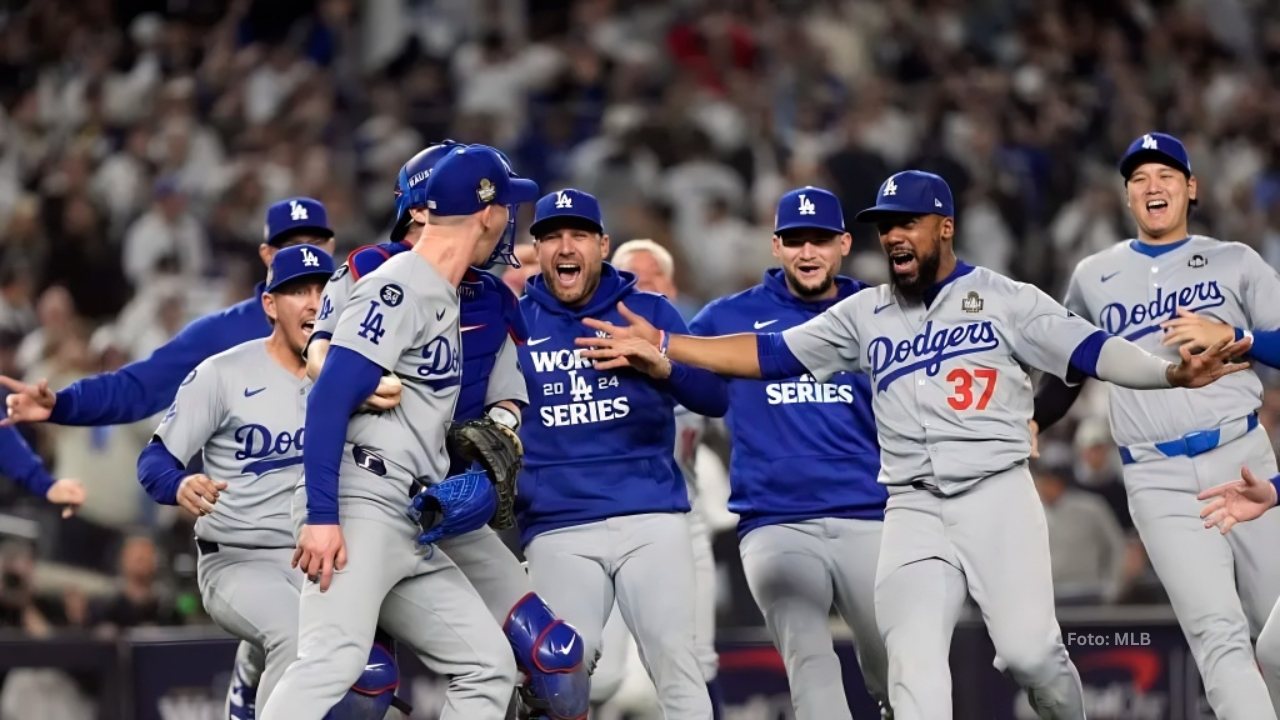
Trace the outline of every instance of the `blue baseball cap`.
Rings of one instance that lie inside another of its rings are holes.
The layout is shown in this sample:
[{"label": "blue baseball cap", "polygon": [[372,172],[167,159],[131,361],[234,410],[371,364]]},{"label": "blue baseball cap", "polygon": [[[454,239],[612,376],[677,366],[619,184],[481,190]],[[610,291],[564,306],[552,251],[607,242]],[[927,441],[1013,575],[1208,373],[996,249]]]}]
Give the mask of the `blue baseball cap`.
[{"label": "blue baseball cap", "polygon": [[807,229],[817,229],[834,233],[842,233],[846,232],[842,208],[839,200],[831,191],[812,186],[806,186],[786,192],[779,200],[776,213],[774,235],[780,235],[790,230]]},{"label": "blue baseball cap", "polygon": [[493,148],[485,145],[463,145],[455,148],[435,165],[425,187],[425,201],[428,212],[440,216],[474,215],[493,203],[507,206],[536,201],[539,192],[536,182],[516,176],[502,154]]},{"label": "blue baseball cap", "polygon": [[1148,162],[1154,162],[1169,166],[1179,170],[1189,177],[1192,173],[1189,157],[1185,147],[1179,139],[1166,133],[1149,132],[1134,140],[1129,146],[1119,164],[1119,169],[1126,182],[1137,167]]},{"label": "blue baseball cap", "polygon": [[275,244],[293,234],[305,231],[323,237],[333,237],[335,233],[329,226],[325,207],[320,201],[309,197],[296,197],[283,200],[273,204],[267,209],[264,241],[268,244]]},{"label": "blue baseball cap", "polygon": [[874,222],[877,218],[891,214],[925,215],[934,214],[949,217],[954,217],[953,196],[947,183],[939,175],[919,170],[906,170],[891,176],[880,187],[877,197],[877,204],[858,213],[854,219],[859,222]]},{"label": "blue baseball cap", "polygon": [[530,227],[530,233],[535,238],[559,227],[584,227],[598,233],[603,234],[604,230],[601,210],[598,201],[593,195],[577,189],[569,188],[543,196],[536,204],[534,220]]},{"label": "blue baseball cap", "polygon": [[283,285],[301,278],[314,277],[321,280],[326,279],[336,271],[332,257],[322,249],[309,245],[296,245],[279,250],[274,256],[269,271],[269,277],[266,292],[274,292]]}]

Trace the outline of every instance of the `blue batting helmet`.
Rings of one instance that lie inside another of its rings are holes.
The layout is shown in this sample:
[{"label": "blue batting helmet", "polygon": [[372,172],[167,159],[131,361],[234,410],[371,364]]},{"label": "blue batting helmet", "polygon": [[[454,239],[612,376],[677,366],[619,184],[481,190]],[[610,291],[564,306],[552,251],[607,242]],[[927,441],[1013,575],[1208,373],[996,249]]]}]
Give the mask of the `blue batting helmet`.
[{"label": "blue batting helmet", "polygon": [[396,208],[397,220],[391,234],[391,239],[398,241],[404,238],[412,222],[409,212],[410,208],[426,208],[425,183],[437,163],[460,144],[450,139],[446,139],[440,143],[428,147],[418,152],[403,165],[398,174],[395,189]]}]

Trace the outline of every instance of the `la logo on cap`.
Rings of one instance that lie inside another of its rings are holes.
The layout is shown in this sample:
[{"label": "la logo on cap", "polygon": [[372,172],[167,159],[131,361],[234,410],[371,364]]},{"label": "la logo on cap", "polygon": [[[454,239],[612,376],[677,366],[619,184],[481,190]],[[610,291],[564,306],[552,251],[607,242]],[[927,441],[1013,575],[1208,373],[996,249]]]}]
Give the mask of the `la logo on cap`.
[{"label": "la logo on cap", "polygon": [[289,203],[291,215],[290,216],[292,221],[304,220],[308,220],[309,217],[307,208],[296,200],[290,200]]},{"label": "la logo on cap", "polygon": [[799,204],[798,213],[801,215],[816,215],[816,207],[814,203],[807,198],[806,194],[799,194]]},{"label": "la logo on cap", "polygon": [[556,198],[555,207],[559,209],[573,208],[572,196],[566,194],[562,191],[558,191],[556,194],[557,200]]},{"label": "la logo on cap", "polygon": [[1142,140],[1142,149],[1159,149],[1158,146],[1157,139],[1150,134],[1144,134]]},{"label": "la logo on cap", "polygon": [[892,177],[886,183],[882,195],[885,196],[895,196],[898,189]]}]

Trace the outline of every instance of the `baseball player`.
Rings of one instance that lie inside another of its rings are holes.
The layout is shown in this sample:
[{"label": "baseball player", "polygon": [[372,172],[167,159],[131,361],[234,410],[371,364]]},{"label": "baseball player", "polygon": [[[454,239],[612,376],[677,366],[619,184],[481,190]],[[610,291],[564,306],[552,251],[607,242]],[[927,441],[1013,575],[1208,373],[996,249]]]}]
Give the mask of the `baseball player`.
[{"label": "baseball player", "polygon": [[[30,385],[0,375],[0,382],[13,392],[6,399],[8,422],[51,422],[65,425],[92,426],[135,422],[157,414],[170,405],[183,379],[203,360],[250,340],[265,338],[273,331],[260,301],[266,285],[259,282],[253,296],[230,307],[195,320],[146,359],[131,363],[118,370],[81,379],[54,394],[45,381]],[[311,245],[332,254],[335,235],[328,223],[326,207],[316,199],[295,196],[275,203],[267,208],[263,242],[259,247],[259,256],[268,269],[278,250],[301,244]],[[253,720],[256,699],[254,687],[263,667],[251,644],[242,643],[237,654],[237,665],[227,697],[228,716],[233,720]],[[375,394],[366,401],[371,408],[386,409],[398,402],[399,384],[388,379],[380,383]],[[173,500],[164,493],[146,489],[156,502],[173,504]]]},{"label": "baseball player", "polygon": [[892,175],[881,185],[878,204],[859,213],[858,220],[876,223],[893,282],[849,296],[805,323],[776,334],[743,333],[704,339],[660,331],[631,310],[622,311],[626,325],[586,318],[585,325],[606,335],[578,340],[599,370],[630,366],[645,369],[681,361],[729,376],[781,380],[810,372],[821,383],[843,370],[868,373],[881,453],[880,480],[889,490],[875,590],[875,614],[888,654],[889,699],[896,718],[938,720],[953,716],[947,648],[967,592],[979,605],[996,649],[998,666],[1008,668],[1041,718],[1084,718],[1082,690],[1055,621],[1044,514],[1027,469],[1032,392],[1024,364],[1060,375],[1088,375],[1136,388],[1199,387],[1247,366],[1225,361],[1248,348],[1248,340],[1218,344],[1195,356],[1184,350],[1177,366],[1078,319],[1036,288],[958,261],[953,253],[954,216],[951,190],[938,175],[911,170]]},{"label": "baseball player", "polygon": [[[841,372],[822,384],[806,373],[780,381],[729,379],[730,410],[726,418],[732,441],[730,510],[739,514],[740,550],[747,581],[786,667],[797,719],[851,718],[828,620],[833,601],[853,632],[860,666],[868,689],[881,704],[887,703],[887,659],[876,621],[874,587],[887,492],[877,481],[880,459],[867,375]],[[782,266],[766,271],[762,284],[711,303],[690,323],[693,335],[715,336],[771,328],[775,333],[803,324],[866,286],[837,272],[852,243],[837,196],[822,188],[804,187],[785,193],[778,202],[772,247]]]},{"label": "baseball player", "polygon": [[585,317],[618,318],[615,305],[625,298],[654,323],[678,332],[685,326],[676,309],[661,296],[636,291],[634,277],[602,261],[610,247],[595,197],[568,188],[539,199],[531,228],[542,273],[530,279],[521,303],[530,336],[519,362],[531,395],[520,434],[527,450],[516,501],[522,542],[535,588],[582,633],[589,662],[597,656],[603,627],[615,600],[636,641],[667,718],[710,718],[711,705],[694,648],[694,569],[686,514],[690,508],[685,483],[671,456],[675,445],[673,410],[678,403],[701,415],[721,416],[726,408],[724,390],[708,373],[681,366],[664,366],[644,375],[630,371],[605,373],[595,371],[574,347]]},{"label": "baseball player", "polygon": [[[719,659],[715,647],[715,565],[707,519],[699,500],[695,460],[706,426],[706,418],[678,405],[675,409],[676,437],[673,457],[685,481],[691,507],[687,517],[692,545],[695,575],[695,651],[712,706],[712,719],[719,720],[722,712],[722,694],[717,680]],[[674,260],[667,250],[652,240],[640,239],[624,242],[614,252],[611,264],[618,270],[636,276],[636,290],[661,294],[674,302],[679,294],[674,282]],[[602,634],[602,656],[592,677],[593,702],[603,702],[615,693],[622,681],[630,646],[635,641],[630,636],[615,603]]]},{"label": "baseball player", "polygon": [[[1134,523],[1166,591],[1199,668],[1211,708],[1221,718],[1276,718],[1273,700],[1280,700],[1280,662],[1262,662],[1267,678],[1258,672],[1249,635],[1260,631],[1280,594],[1280,566],[1265,559],[1266,548],[1280,546],[1280,515],[1265,518],[1224,537],[1203,531],[1196,494],[1246,470],[1264,478],[1276,474],[1277,464],[1265,430],[1257,426],[1263,388],[1255,372],[1236,374],[1200,394],[1178,389],[1140,393],[1113,385],[1108,388],[1111,428],[1122,459],[1124,482]],[[1210,345],[1214,338],[1230,341],[1254,328],[1252,353],[1258,360],[1275,362],[1275,329],[1280,327],[1280,275],[1247,245],[1188,234],[1188,215],[1199,190],[1185,149],[1177,137],[1153,131],[1133,141],[1119,164],[1138,237],[1083,259],[1072,275],[1064,304],[1073,312],[1161,357]],[[1045,379],[1037,396],[1035,421],[1042,429],[1064,415],[1080,389]],[[1280,636],[1269,642],[1259,636],[1258,658],[1280,659]]]},{"label": "baseball player", "polygon": [[51,503],[63,506],[62,518],[70,518],[85,500],[86,494],[83,486],[78,480],[66,478],[54,480],[39,457],[16,429],[12,427],[0,427],[0,474],[11,479],[32,494],[43,497]]},{"label": "baseball player", "polygon": [[[437,164],[425,190],[431,217],[411,252],[400,253],[354,285],[338,323],[306,412],[305,484],[295,496],[296,523],[300,524],[294,562],[310,579],[300,596],[298,660],[288,668],[261,715],[266,720],[319,720],[360,675],[378,624],[414,651],[431,670],[451,678],[441,718],[497,718],[504,717],[516,679],[516,667],[506,641],[473,588],[446,554],[416,545],[420,530],[405,510],[417,484],[436,485],[447,473],[446,431],[456,403],[461,377],[458,287],[469,266],[488,261],[506,230],[511,206],[536,198],[536,184],[514,176],[498,152],[483,146],[461,146]],[[351,415],[387,371],[396,373],[404,385],[399,405],[390,411]]]},{"label": "baseball player", "polygon": [[[463,365],[461,385],[453,419],[460,424],[486,417],[518,432],[521,408],[529,399],[517,362],[516,340],[525,338],[524,323],[515,297],[496,276],[472,266],[459,286],[460,324]],[[307,346],[308,375],[318,377],[334,329],[355,283],[394,256],[410,249],[424,226],[412,219],[411,210],[426,212],[425,184],[434,165],[458,144],[449,141],[421,150],[400,169],[396,189],[398,220],[390,242],[356,249],[325,287],[321,316]],[[521,563],[489,526],[439,540],[438,545],[467,577],[500,624],[525,622],[546,611]],[[513,645],[520,670],[530,677],[521,694],[533,708],[547,710],[539,692],[574,692],[573,687],[587,685],[585,665],[574,680],[544,677],[528,647]],[[500,247],[487,264],[511,259]],[[586,697],[562,700],[571,707],[585,706]],[[454,461],[451,474],[465,470]],[[543,687],[543,681],[554,684],[555,688]]]},{"label": "baseball player", "polygon": [[[335,271],[331,257],[321,249],[301,244],[276,252],[262,302],[274,331],[265,339],[251,340],[203,361],[188,377],[137,464],[141,483],[197,516],[198,580],[204,606],[214,621],[226,631],[259,649],[266,661],[256,697],[264,702],[296,653],[298,625],[297,600],[302,578],[289,567],[294,546],[289,505],[302,471],[303,426],[307,394],[311,386],[300,353],[319,308],[322,284]],[[203,451],[204,472],[190,474],[183,461]]]}]

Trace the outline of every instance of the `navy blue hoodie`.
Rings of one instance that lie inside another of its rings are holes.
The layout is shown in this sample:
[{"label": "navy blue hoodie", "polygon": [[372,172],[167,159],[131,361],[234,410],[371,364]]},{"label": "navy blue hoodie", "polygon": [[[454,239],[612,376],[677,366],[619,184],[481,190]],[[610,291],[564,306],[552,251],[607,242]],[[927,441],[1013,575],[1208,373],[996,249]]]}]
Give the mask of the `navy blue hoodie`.
[{"label": "navy blue hoodie", "polygon": [[[740,536],[759,526],[823,518],[882,519],[888,491],[876,481],[881,462],[867,376],[841,372],[823,384],[806,375],[783,380],[720,379],[729,387],[729,411],[725,418],[732,440],[730,468],[731,494],[728,508],[740,516],[738,531]],[[690,324],[694,335],[713,336],[747,332],[779,332],[805,322],[866,286],[848,277],[836,277],[837,297],[810,303],[790,293],[781,267],[767,271],[761,284],[708,304]]]},{"label": "navy blue hoodie", "polygon": [[674,444],[674,408],[678,403],[701,415],[722,416],[727,409],[725,386],[712,373],[676,364],[669,380],[658,381],[633,370],[596,371],[573,342],[578,337],[593,337],[595,332],[581,323],[585,316],[626,325],[616,308],[619,301],[663,330],[682,334],[688,331],[677,310],[661,295],[635,290],[635,276],[604,263],[598,289],[584,306],[570,309],[553,296],[540,275],[530,279],[521,303],[529,338],[519,351],[531,403],[524,411],[521,434],[526,451],[516,499],[522,543],[526,545],[539,533],[619,516],[647,513],[686,512],[690,509],[684,479],[672,459]]}]

